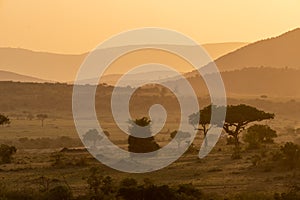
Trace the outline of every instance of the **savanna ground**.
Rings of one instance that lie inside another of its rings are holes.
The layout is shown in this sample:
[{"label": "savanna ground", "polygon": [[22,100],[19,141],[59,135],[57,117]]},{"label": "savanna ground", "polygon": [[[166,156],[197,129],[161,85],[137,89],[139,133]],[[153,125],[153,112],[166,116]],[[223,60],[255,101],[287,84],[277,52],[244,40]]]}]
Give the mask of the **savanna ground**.
[{"label": "savanna ground", "polygon": [[[242,140],[242,159],[232,160],[233,145],[227,145],[226,135],[224,132],[219,141],[210,154],[203,159],[199,159],[197,154],[203,139],[203,134],[199,132],[194,142],[197,151],[192,151],[183,155],[178,161],[161,170],[143,174],[135,174],[123,173],[109,168],[100,163],[84,150],[60,152],[64,147],[71,148],[83,147],[76,132],[73,120],[68,109],[59,111],[46,106],[42,109],[26,109],[26,105],[22,108],[6,109],[4,113],[12,119],[10,126],[0,126],[1,144],[16,145],[17,151],[13,157],[12,164],[0,164],[0,183],[7,188],[22,190],[29,190],[33,188],[46,187],[42,177],[49,179],[55,179],[68,185],[75,196],[83,194],[89,189],[87,182],[91,167],[95,166],[101,169],[103,175],[112,177],[115,182],[129,177],[135,179],[141,184],[146,177],[158,185],[166,184],[172,186],[185,183],[190,183],[212,197],[217,196],[224,198],[243,193],[258,193],[271,194],[288,192],[291,187],[300,185],[300,169],[290,169],[278,162],[274,161],[273,156],[285,142],[300,143],[300,122],[298,117],[299,113],[299,99],[272,99],[262,100],[257,98],[247,97],[239,98],[233,97],[229,103],[247,103],[269,112],[275,112],[275,119],[262,122],[269,125],[277,131],[278,136],[273,144],[268,144],[256,150],[248,150]],[[104,123],[105,129],[109,131],[111,140],[123,148],[127,149],[127,136],[122,133],[109,121],[110,117],[105,118],[98,116]],[[171,112],[167,126],[154,139],[163,147],[170,139],[170,132],[176,128],[177,117]],[[44,122],[44,127],[41,126],[41,121],[35,118],[31,120],[27,119],[29,112],[35,115],[39,113],[47,113],[48,117]],[[253,160],[257,155],[261,158],[258,162]],[[141,110],[148,110],[144,106]]]}]

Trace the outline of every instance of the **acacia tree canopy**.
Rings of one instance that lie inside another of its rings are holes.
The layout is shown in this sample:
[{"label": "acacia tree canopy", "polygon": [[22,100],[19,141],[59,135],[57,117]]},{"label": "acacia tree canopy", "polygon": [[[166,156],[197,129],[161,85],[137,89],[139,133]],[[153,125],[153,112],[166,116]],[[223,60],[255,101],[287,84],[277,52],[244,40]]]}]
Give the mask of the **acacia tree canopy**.
[{"label": "acacia tree canopy", "polygon": [[[198,112],[194,113],[189,116],[189,123],[196,127],[197,126],[197,129],[203,131],[205,136],[209,130],[212,125],[221,126],[223,123],[223,128],[226,133],[234,138],[236,147],[239,143],[238,134],[243,130],[244,130],[247,125],[252,122],[265,120],[274,118],[274,114],[265,112],[254,107],[243,104],[239,105],[230,105],[226,107],[218,107],[214,105],[210,105],[205,107]],[[225,122],[217,116],[214,116],[214,119],[211,119],[211,114],[213,110],[217,113],[222,113],[226,108],[226,115]]]},{"label": "acacia tree canopy", "polygon": [[208,105],[199,111],[190,115],[189,118],[189,123],[195,127],[195,129],[203,131],[205,137],[209,130],[211,125],[222,126],[224,120],[223,120],[217,115],[212,119],[211,120],[211,115],[212,111],[216,111],[216,113],[221,112],[225,109],[227,108],[225,107],[219,107],[215,105]]},{"label": "acacia tree canopy", "polygon": [[47,114],[39,114],[36,116],[40,121],[41,119],[41,125],[43,128],[44,124],[44,120],[49,117],[48,116]]},{"label": "acacia tree canopy", "polygon": [[234,137],[235,141],[235,145],[237,146],[239,145],[239,141],[238,136],[241,131],[244,130],[247,125],[252,122],[265,120],[274,118],[274,114],[272,113],[268,113],[251,106],[243,104],[239,104],[241,105],[233,105],[227,106],[227,112],[225,122],[223,126],[223,128],[230,136]]},{"label": "acacia tree canopy", "polygon": [[0,115],[0,125],[10,124],[10,119],[8,117],[1,114]]}]

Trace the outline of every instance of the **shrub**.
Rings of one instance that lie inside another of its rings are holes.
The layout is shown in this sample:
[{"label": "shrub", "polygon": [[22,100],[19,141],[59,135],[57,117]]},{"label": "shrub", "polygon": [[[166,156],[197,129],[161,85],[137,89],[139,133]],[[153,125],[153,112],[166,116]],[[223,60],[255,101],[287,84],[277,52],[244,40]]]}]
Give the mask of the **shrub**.
[{"label": "shrub", "polygon": [[247,129],[247,132],[244,134],[243,139],[247,144],[248,142],[248,148],[253,149],[259,148],[262,143],[274,143],[273,138],[277,137],[276,131],[272,129],[267,125],[259,125],[255,124]]},{"label": "shrub", "polygon": [[[129,127],[128,129],[130,134],[133,134],[128,137],[128,149],[130,152],[139,153],[146,153],[153,152],[159,149],[160,148],[158,144],[156,143],[155,139],[152,135],[151,130],[151,120],[146,117],[145,117],[131,121],[129,121]],[[140,134],[149,136],[146,138],[142,138],[131,136],[134,135],[142,135]]]},{"label": "shrub", "polygon": [[299,166],[300,160],[300,147],[297,145],[291,142],[286,142],[284,146],[280,147],[282,148],[280,149],[283,154],[284,157],[283,158],[285,162],[285,163],[288,167],[292,169]]},{"label": "shrub", "polygon": [[45,196],[45,200],[71,200],[72,198],[72,193],[68,187],[66,186],[58,185],[60,186],[57,186],[51,189],[47,192]]},{"label": "shrub", "polygon": [[201,199],[203,198],[203,194],[200,190],[196,188],[190,183],[191,184],[185,184],[179,185],[177,192],[176,190],[177,195],[177,199],[183,199],[196,200]]},{"label": "shrub", "polygon": [[88,195],[90,199],[98,200],[107,199],[115,199],[114,196],[115,190],[115,186],[113,182],[113,179],[109,176],[103,176],[101,171],[100,168],[94,167],[93,166],[90,170],[90,174],[88,178],[87,177],[87,182],[90,190]]},{"label": "shrub", "polygon": [[173,191],[168,187],[170,186],[165,185],[159,186],[154,185],[144,188],[140,188],[144,191],[142,191],[143,197],[144,200],[170,200],[175,199],[175,195]]},{"label": "shrub", "polygon": [[120,188],[125,187],[137,187],[138,184],[136,180],[132,178],[127,178],[123,179],[120,183]]},{"label": "shrub", "polygon": [[16,154],[17,149],[13,146],[9,146],[4,144],[1,144],[0,149],[0,159],[1,159],[0,163],[11,163],[12,156],[15,152]]},{"label": "shrub", "polygon": [[238,200],[272,200],[273,198],[269,195],[262,193],[252,192],[248,193],[249,192],[245,193],[242,193],[238,194],[231,198],[229,199]]},{"label": "shrub", "polygon": [[291,185],[287,192],[281,193],[282,194],[276,193],[274,195],[274,200],[296,200],[300,199],[300,187],[296,185],[292,185],[292,187]]}]

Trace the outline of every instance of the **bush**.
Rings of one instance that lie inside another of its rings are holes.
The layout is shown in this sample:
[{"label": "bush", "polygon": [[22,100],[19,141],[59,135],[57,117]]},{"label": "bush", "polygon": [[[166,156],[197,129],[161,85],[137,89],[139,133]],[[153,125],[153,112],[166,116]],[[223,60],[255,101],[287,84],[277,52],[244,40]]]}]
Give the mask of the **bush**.
[{"label": "bush", "polygon": [[0,195],[3,195],[1,196],[1,200],[35,200],[40,199],[36,197],[39,195],[35,194],[31,193],[32,192],[20,191],[8,191],[5,193]]},{"label": "bush", "polygon": [[12,156],[15,152],[16,154],[17,149],[13,146],[9,146],[4,144],[1,144],[0,149],[0,159],[1,159],[0,163],[11,163]]},{"label": "bush", "polygon": [[154,184],[150,181],[146,179],[143,185],[138,185],[135,179],[128,178],[121,181],[117,196],[118,197],[125,200],[137,200],[141,199],[146,200],[195,200],[204,199],[203,193],[191,184],[182,184],[175,188],[171,188],[167,185],[163,185],[159,186]]},{"label": "bush", "polygon": [[259,148],[262,143],[272,143],[274,142],[273,138],[277,137],[276,131],[272,129],[267,125],[259,125],[255,124],[247,129],[247,132],[244,134],[243,139],[247,144],[248,142],[248,148],[252,149],[256,149]]},{"label": "bush", "polygon": [[65,186],[60,185],[58,186],[57,186],[51,189],[47,192],[45,196],[45,200],[71,200],[72,198],[72,194],[69,188]]},{"label": "bush", "polygon": [[120,188],[125,187],[137,187],[138,185],[137,181],[135,179],[131,178],[127,178],[123,179],[120,183]]},{"label": "bush", "polygon": [[90,170],[90,174],[87,179],[87,181],[90,190],[88,195],[90,199],[98,200],[107,199],[115,199],[114,196],[115,190],[115,186],[113,182],[113,179],[109,176],[103,176],[102,173],[101,169],[96,167],[92,167]]},{"label": "bush", "polygon": [[152,185],[152,186],[144,188],[140,188],[144,191],[142,191],[143,197],[144,200],[170,200],[175,199],[175,195],[173,191],[168,187],[170,186],[164,185],[160,186]]},{"label": "bush", "polygon": [[286,165],[291,169],[298,167],[299,167],[300,161],[300,147],[297,145],[291,142],[287,142],[284,146],[280,147],[282,148],[280,149],[283,154],[283,159]]},{"label": "bush", "polygon": [[181,184],[183,185],[179,185],[178,190],[176,192],[177,199],[181,199],[196,200],[201,199],[203,198],[203,194],[200,190],[196,188],[191,184]]},{"label": "bush", "polygon": [[288,191],[280,194],[279,193],[275,193],[274,196],[274,200],[296,200],[300,199],[300,187],[296,185],[294,185],[290,187]]},{"label": "bush", "polygon": [[[156,142],[154,137],[152,136],[151,129],[151,120],[146,117],[142,117],[144,118],[137,119],[128,123],[130,123],[129,127],[129,131],[132,135],[131,134],[128,138],[128,151],[135,153],[146,153],[153,152],[159,149],[160,147]],[[131,136],[134,135],[138,135],[141,134],[149,136],[146,138],[142,138]]]},{"label": "bush", "polygon": [[251,192],[253,193],[243,193],[233,196],[235,197],[233,197],[229,199],[236,200],[273,200],[272,196],[262,193],[258,193],[254,192],[255,193]]}]

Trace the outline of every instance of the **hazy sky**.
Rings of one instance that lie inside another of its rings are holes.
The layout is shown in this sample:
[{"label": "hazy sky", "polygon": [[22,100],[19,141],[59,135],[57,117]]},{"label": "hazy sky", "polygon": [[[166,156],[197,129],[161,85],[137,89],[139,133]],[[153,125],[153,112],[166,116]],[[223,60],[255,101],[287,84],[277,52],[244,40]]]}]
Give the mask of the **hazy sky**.
[{"label": "hazy sky", "polygon": [[207,1],[195,0],[184,1],[180,0],[106,0],[0,0],[0,47],[18,47],[41,51],[69,53],[82,53],[91,50],[104,40],[117,33],[131,29],[142,27],[162,27],[176,30],[190,36],[199,43],[229,42],[233,41],[252,42],[261,39],[276,36],[289,30],[300,27],[300,0],[253,0],[249,1],[233,0],[211,0]]}]

